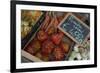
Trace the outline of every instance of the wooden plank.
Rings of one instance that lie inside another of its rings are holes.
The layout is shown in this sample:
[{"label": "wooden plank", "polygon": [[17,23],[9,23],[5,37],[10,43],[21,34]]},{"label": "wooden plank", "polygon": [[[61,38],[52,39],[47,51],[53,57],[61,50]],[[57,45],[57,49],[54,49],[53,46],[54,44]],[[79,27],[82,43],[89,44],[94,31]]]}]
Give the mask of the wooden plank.
[{"label": "wooden plank", "polygon": [[36,57],[23,50],[21,50],[21,55],[30,60],[34,62],[43,62],[43,61]]}]

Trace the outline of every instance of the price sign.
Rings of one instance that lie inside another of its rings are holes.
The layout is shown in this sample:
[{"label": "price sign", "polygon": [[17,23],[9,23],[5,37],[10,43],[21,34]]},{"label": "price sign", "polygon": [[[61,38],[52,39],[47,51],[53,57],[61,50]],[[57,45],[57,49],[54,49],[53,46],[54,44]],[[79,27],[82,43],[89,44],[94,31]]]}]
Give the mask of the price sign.
[{"label": "price sign", "polygon": [[86,38],[89,34],[90,31],[88,26],[84,23],[71,13],[70,13],[68,14],[67,14],[63,21],[59,24],[58,28],[68,36],[74,41],[79,44],[82,44]]}]

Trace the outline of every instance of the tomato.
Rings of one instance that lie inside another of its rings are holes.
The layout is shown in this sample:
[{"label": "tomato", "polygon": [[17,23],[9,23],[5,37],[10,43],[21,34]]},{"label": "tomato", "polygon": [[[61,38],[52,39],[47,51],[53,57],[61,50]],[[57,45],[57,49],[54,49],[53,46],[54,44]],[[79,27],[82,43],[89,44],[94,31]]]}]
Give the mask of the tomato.
[{"label": "tomato", "polygon": [[40,58],[44,61],[49,61],[49,55],[42,55],[42,58]]},{"label": "tomato", "polygon": [[48,36],[47,35],[43,30],[40,30],[37,35],[38,40],[42,41],[46,40]]},{"label": "tomato", "polygon": [[50,35],[54,33],[55,32],[55,28],[56,27],[52,26],[47,30],[48,35]]},{"label": "tomato", "polygon": [[49,55],[52,51],[54,47],[54,45],[52,41],[48,40],[47,40],[43,42],[42,47],[42,54],[45,55]]},{"label": "tomato", "polygon": [[64,53],[62,49],[58,47],[56,48],[55,48],[53,52],[54,58],[54,60],[59,60],[57,61],[62,60],[64,59]]},{"label": "tomato", "polygon": [[41,46],[41,44],[39,40],[34,40],[31,44],[31,46],[36,53],[38,50],[40,50]]},{"label": "tomato", "polygon": [[41,46],[41,42],[40,44],[39,40],[35,39],[36,40],[33,39],[28,45],[25,49],[26,49],[26,51],[32,54],[34,54],[36,53],[40,50]]},{"label": "tomato", "polygon": [[60,45],[60,46],[66,54],[67,52],[68,54],[69,48],[69,44],[68,44],[64,42],[63,41]]},{"label": "tomato", "polygon": [[51,37],[51,41],[52,40],[54,44],[59,45],[63,37],[63,34],[61,33],[55,33],[57,34],[53,34]]},{"label": "tomato", "polygon": [[31,54],[32,54],[33,56],[34,52],[31,46],[27,46],[25,49],[25,51],[26,51]]},{"label": "tomato", "polygon": [[40,51],[36,53],[35,56],[39,58],[40,60],[42,57],[42,55]]}]

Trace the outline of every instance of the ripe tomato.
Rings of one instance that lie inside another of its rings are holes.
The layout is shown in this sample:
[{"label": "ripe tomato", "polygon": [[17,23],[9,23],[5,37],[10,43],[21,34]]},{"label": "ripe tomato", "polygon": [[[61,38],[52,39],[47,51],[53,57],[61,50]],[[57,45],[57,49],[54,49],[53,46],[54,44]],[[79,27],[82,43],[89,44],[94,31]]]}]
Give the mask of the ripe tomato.
[{"label": "ripe tomato", "polygon": [[51,42],[53,41],[47,40],[43,42],[42,47],[42,54],[45,55],[49,55],[52,51],[54,47],[54,44]]},{"label": "ripe tomato", "polygon": [[57,34],[53,34],[51,37],[51,41],[52,40],[54,44],[59,45],[63,37],[63,34],[61,33],[55,33]]},{"label": "ripe tomato", "polygon": [[64,56],[64,53],[62,49],[58,47],[56,48],[55,48],[53,52],[54,58],[54,60],[59,60],[57,61],[62,60],[63,60]]},{"label": "ripe tomato", "polygon": [[37,53],[40,49],[41,48],[41,44],[39,40],[35,39],[36,40],[33,39],[27,46],[25,49],[27,49],[25,50],[29,52],[29,53],[33,54]]},{"label": "ripe tomato", "polygon": [[31,54],[32,54],[33,56],[34,52],[31,46],[27,46],[25,49],[25,51],[26,51]]},{"label": "ripe tomato", "polygon": [[37,35],[38,40],[43,41],[47,39],[47,34],[44,32],[46,31],[40,30]]},{"label": "ripe tomato", "polygon": [[66,42],[61,42],[60,46],[66,54],[67,52],[68,54],[69,48],[69,44],[65,43]]}]

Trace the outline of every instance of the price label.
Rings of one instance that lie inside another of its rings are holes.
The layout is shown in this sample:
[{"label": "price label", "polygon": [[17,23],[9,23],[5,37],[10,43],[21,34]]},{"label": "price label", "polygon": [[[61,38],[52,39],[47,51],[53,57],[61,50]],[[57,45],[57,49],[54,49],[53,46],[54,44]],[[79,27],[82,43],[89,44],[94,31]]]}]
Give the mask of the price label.
[{"label": "price label", "polygon": [[68,36],[74,41],[79,44],[82,44],[85,40],[88,35],[89,35],[90,31],[89,26],[88,26],[75,16],[71,13],[70,13],[67,15],[66,16],[63,21],[59,24],[58,28]]}]

